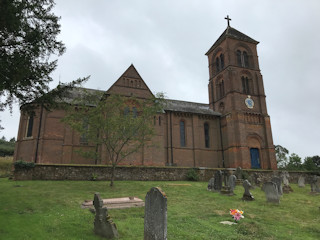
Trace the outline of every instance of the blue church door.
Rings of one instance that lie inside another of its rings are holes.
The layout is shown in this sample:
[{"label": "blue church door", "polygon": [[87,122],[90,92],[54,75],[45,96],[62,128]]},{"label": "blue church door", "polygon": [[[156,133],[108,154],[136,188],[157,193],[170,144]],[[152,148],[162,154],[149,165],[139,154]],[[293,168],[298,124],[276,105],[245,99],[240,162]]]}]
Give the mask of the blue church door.
[{"label": "blue church door", "polygon": [[250,148],[251,164],[251,168],[257,169],[255,168],[261,168],[260,164],[259,149],[257,148]]}]

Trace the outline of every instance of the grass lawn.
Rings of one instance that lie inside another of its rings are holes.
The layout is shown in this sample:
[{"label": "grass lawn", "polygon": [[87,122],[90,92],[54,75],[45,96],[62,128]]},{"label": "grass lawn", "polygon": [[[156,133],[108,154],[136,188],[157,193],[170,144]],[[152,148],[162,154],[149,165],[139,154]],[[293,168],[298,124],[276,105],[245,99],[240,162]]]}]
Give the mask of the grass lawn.
[{"label": "grass lawn", "polygon": [[[320,195],[310,195],[310,184],[304,188],[298,188],[296,184],[291,185],[295,192],[282,196],[280,205],[266,203],[264,193],[258,188],[251,191],[256,200],[252,202],[242,202],[243,187],[237,186],[234,196],[230,197],[206,191],[207,182],[164,182],[116,181],[114,187],[110,188],[108,182],[80,181],[14,181],[3,178],[0,181],[0,239],[101,239],[93,234],[93,227],[94,215],[89,210],[80,208],[80,204],[86,199],[93,199],[94,193],[99,191],[103,198],[134,196],[144,199],[146,194],[151,187],[158,186],[168,195],[168,239],[283,239],[320,239]],[[118,210],[110,209],[109,213],[116,224],[120,235],[120,239],[137,240],[143,239],[144,221],[144,207]],[[220,224],[220,221],[231,220],[229,213],[229,208],[237,208],[243,210],[245,218],[236,225],[231,226]],[[191,186],[172,186],[173,183],[186,184],[191,184]]]}]

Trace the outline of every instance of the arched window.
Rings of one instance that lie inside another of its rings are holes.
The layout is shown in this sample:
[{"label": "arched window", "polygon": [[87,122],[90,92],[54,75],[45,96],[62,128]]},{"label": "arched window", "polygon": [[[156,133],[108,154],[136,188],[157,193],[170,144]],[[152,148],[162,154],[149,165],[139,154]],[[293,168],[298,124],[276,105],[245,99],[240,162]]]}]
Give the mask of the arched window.
[{"label": "arched window", "polygon": [[88,143],[88,136],[89,124],[88,117],[85,117],[82,121],[82,125],[83,131],[80,137],[80,144],[87,145]]},{"label": "arched window", "polygon": [[220,54],[220,69],[222,70],[224,67],[224,55],[222,54]]},{"label": "arched window", "polygon": [[209,130],[209,125],[210,124],[206,123],[204,125],[204,132],[205,140],[204,138],[205,142],[205,147],[208,148],[210,147],[210,143]]},{"label": "arched window", "polygon": [[238,66],[242,66],[241,59],[241,55],[242,55],[240,50],[237,50],[236,55],[237,53],[237,62]]},{"label": "arched window", "polygon": [[127,116],[128,115],[130,111],[129,107],[125,107],[124,111],[124,115]]},{"label": "arched window", "polygon": [[138,112],[136,107],[133,107],[132,110],[133,117],[136,118],[138,116]]},{"label": "arched window", "polygon": [[219,58],[217,56],[216,61],[216,72],[219,72],[220,70]]},{"label": "arched window", "polygon": [[246,51],[240,52],[242,51],[238,50],[236,51],[237,61],[237,65],[241,67],[249,67],[249,59],[248,55]]},{"label": "arched window", "polygon": [[27,127],[26,133],[26,137],[32,137],[33,125],[34,119],[34,115],[32,114],[30,114],[28,118]]},{"label": "arched window", "polygon": [[224,89],[224,82],[222,79],[221,81],[217,83],[216,88],[217,88],[216,91],[217,99],[218,99],[222,98],[225,94]]},{"label": "arched window", "polygon": [[248,77],[241,76],[243,77],[241,77],[242,85],[242,92],[249,95],[251,94],[249,83],[249,81]]},{"label": "arched window", "polygon": [[180,123],[180,145],[181,147],[185,147],[186,146],[185,135],[185,122],[181,120]]},{"label": "arched window", "polygon": [[248,55],[246,51],[243,51],[243,65],[244,67],[248,67],[249,65]]}]

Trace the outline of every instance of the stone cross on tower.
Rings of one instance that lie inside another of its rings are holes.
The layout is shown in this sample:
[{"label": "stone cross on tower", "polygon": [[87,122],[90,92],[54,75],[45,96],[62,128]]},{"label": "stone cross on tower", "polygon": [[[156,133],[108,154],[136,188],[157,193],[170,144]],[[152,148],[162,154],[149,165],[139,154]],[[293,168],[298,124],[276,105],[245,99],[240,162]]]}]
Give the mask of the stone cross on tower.
[{"label": "stone cross on tower", "polygon": [[224,19],[226,19],[228,23],[228,28],[230,25],[230,21],[233,20],[229,18],[229,15],[226,15],[228,16]]}]

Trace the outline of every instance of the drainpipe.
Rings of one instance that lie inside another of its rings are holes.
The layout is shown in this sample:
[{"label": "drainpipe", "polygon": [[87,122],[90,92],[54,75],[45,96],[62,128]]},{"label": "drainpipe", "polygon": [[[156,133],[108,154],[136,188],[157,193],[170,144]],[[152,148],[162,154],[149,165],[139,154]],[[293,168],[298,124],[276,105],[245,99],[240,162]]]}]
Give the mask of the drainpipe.
[{"label": "drainpipe", "polygon": [[170,112],[170,138],[171,152],[171,166],[173,166],[173,147],[172,142],[173,144],[172,129],[172,112]]},{"label": "drainpipe", "polygon": [[220,136],[221,146],[222,156],[222,160],[223,168],[225,168],[224,154],[223,143],[222,132],[221,121],[221,117],[219,117],[219,122]]},{"label": "drainpipe", "polygon": [[41,104],[41,108],[40,112],[39,121],[38,134],[36,144],[35,158],[34,162],[37,163],[38,161],[37,162],[38,155],[39,143],[41,128],[42,122],[43,108],[43,104]]}]

